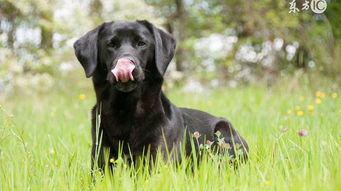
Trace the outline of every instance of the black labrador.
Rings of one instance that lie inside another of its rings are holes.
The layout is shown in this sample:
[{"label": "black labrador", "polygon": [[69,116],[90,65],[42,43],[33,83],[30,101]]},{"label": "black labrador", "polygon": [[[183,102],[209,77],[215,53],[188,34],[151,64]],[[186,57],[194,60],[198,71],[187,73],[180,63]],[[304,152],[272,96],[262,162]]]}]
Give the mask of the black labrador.
[{"label": "black labrador", "polygon": [[[75,54],[85,71],[86,77],[92,77],[94,87],[96,94],[97,102],[92,111],[92,168],[94,165],[97,152],[99,156],[97,163],[99,168],[103,169],[105,165],[104,150],[108,150],[110,158],[117,158],[120,148],[122,152],[133,160],[144,153],[144,149],[148,148],[153,158],[159,149],[167,161],[170,152],[175,159],[180,157],[181,143],[185,142],[186,154],[190,154],[192,147],[190,143],[193,133],[202,134],[198,139],[200,144],[204,144],[208,140],[216,143],[223,139],[225,143],[231,145],[227,152],[231,157],[236,157],[236,144],[242,152],[243,157],[247,158],[248,146],[246,142],[226,119],[215,117],[207,113],[197,110],[177,107],[169,101],[161,89],[164,74],[175,52],[176,42],[173,37],[146,21],[121,21],[117,22],[105,22],[87,33],[74,43]],[[221,133],[221,139],[217,135],[217,131]],[[98,116],[100,112],[100,120]]]}]

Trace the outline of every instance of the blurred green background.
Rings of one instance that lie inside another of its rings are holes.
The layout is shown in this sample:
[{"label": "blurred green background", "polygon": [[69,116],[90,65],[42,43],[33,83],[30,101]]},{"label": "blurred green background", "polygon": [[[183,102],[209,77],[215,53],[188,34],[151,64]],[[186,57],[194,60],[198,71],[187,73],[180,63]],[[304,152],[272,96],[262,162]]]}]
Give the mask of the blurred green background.
[{"label": "blurred green background", "polygon": [[296,6],[300,11],[296,13],[290,13],[290,0],[154,0],[126,0],[122,1],[104,0],[0,0],[0,96],[4,97],[18,93],[47,92],[56,87],[62,87],[70,80],[81,83],[85,78],[80,65],[75,58],[72,45],[75,40],[88,31],[105,21],[132,19],[146,19],[174,35],[178,42],[177,52],[167,74],[166,87],[180,86],[197,91],[206,87],[237,87],[252,84],[261,84],[268,86],[280,83],[285,79],[289,86],[293,86],[304,77],[306,85],[317,86],[322,81],[328,81],[332,89],[339,88],[341,78],[341,0],[327,0],[328,6],[325,12],[317,15],[310,10],[302,10],[303,0],[295,0]]}]

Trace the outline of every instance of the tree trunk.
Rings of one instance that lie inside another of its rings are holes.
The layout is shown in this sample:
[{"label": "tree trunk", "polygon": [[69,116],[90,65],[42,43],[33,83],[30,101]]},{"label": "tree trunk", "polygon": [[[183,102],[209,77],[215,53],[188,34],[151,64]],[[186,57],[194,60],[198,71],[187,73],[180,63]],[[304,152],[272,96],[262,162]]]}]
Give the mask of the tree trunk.
[{"label": "tree trunk", "polygon": [[102,16],[103,5],[101,1],[102,0],[91,0],[90,4],[89,5],[90,11],[89,15],[90,15],[93,22],[95,26],[102,22],[103,22],[103,14]]},{"label": "tree trunk", "polygon": [[179,71],[184,71],[184,64],[186,61],[186,51],[183,44],[186,38],[186,12],[184,4],[184,0],[176,0],[176,26],[177,24],[176,30],[177,28],[176,35],[178,44],[176,58],[176,70]]},{"label": "tree trunk", "polygon": [[48,51],[53,48],[53,33],[51,25],[53,21],[53,12],[50,10],[43,10],[40,14],[40,18],[43,22],[42,21],[40,25],[41,33],[41,37],[40,48],[44,49],[47,51]]},{"label": "tree trunk", "polygon": [[7,45],[9,49],[13,49],[14,47],[15,39],[15,35],[16,27],[14,23],[14,21],[10,21],[11,23],[11,27],[7,34],[8,35],[7,44]]},{"label": "tree trunk", "polygon": [[[9,24],[10,25],[9,30],[7,33],[7,42],[6,46],[10,49],[13,50],[15,41],[15,34],[17,26],[16,19],[22,19],[22,15],[20,11],[12,2],[4,1],[5,2],[0,2],[0,24],[7,21]],[[6,32],[0,29],[0,34],[4,32]],[[3,21],[2,19],[3,17]]]}]

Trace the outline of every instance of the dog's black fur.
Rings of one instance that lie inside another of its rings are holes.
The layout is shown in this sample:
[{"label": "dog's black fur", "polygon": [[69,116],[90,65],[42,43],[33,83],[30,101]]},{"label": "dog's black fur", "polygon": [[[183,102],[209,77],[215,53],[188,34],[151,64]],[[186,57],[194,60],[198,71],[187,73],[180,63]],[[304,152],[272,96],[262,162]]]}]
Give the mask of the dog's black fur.
[{"label": "dog's black fur", "polygon": [[[150,156],[154,156],[159,149],[163,154],[165,159],[169,156],[165,153],[171,152],[173,158],[179,158],[181,144],[187,132],[185,147],[187,154],[191,154],[190,135],[196,131],[202,134],[198,142],[205,144],[204,140],[217,141],[215,132],[220,131],[226,143],[232,145],[228,151],[231,156],[235,157],[235,145],[240,145],[245,158],[247,156],[248,146],[246,142],[226,119],[216,117],[201,111],[177,107],[170,102],[161,89],[164,74],[174,54],[176,42],[170,35],[157,28],[147,21],[122,21],[118,22],[106,22],[86,34],[74,43],[74,47],[76,56],[83,67],[87,77],[92,77],[94,87],[96,94],[97,102],[92,111],[92,167],[94,163],[96,152],[96,111],[101,110],[100,126],[97,133],[102,136],[101,144],[98,149],[99,155],[98,166],[103,169],[105,165],[103,153],[103,149],[108,149],[110,157],[117,158],[119,146],[122,145],[123,153],[134,158],[141,155],[146,148],[150,149]],[[134,79],[127,82],[116,81],[111,71],[115,66],[119,58],[130,58],[136,66],[133,72]]]}]

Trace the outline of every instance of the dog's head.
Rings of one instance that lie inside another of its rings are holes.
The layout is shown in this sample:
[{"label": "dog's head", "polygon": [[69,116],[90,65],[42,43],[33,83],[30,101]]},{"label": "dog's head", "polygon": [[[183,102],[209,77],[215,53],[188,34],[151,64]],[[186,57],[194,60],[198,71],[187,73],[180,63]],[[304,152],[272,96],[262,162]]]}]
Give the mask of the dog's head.
[{"label": "dog's head", "polygon": [[118,90],[124,92],[129,92],[133,90],[146,79],[162,78],[174,54],[176,43],[173,37],[157,28],[147,21],[121,21],[119,22],[111,22],[105,23],[90,31],[75,42],[74,47],[77,58],[83,67],[87,77],[93,76],[96,72],[105,78]]}]

